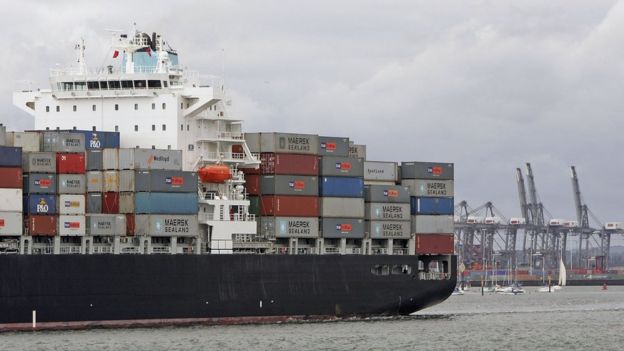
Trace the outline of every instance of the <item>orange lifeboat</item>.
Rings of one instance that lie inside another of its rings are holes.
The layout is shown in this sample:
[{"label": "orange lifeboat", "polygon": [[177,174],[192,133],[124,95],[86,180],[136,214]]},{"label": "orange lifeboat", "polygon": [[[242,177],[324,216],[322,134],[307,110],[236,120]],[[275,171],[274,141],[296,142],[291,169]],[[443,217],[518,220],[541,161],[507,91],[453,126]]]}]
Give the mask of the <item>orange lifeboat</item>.
[{"label": "orange lifeboat", "polygon": [[222,183],[232,178],[231,172],[229,167],[224,165],[212,165],[210,166],[206,166],[199,169],[198,173],[200,180],[204,183]]}]

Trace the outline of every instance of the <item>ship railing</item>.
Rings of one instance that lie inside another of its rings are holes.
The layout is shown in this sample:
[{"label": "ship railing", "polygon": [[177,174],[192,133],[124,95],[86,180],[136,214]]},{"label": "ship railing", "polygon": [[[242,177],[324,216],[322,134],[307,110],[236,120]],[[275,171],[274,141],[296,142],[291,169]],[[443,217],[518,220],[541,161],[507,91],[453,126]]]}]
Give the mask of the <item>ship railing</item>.
[{"label": "ship railing", "polygon": [[383,255],[387,254],[387,248],[375,247],[374,246],[371,250],[373,255]]},{"label": "ship railing", "polygon": [[82,253],[82,248],[79,246],[62,246],[59,248],[59,252],[62,254],[78,254]]},{"label": "ship railing", "polygon": [[[255,214],[237,214],[239,213],[229,215],[229,219],[219,216],[217,216],[213,213],[199,213],[199,221],[224,221],[247,222],[255,222],[256,218]],[[227,217],[227,214],[223,215]]]},{"label": "ship railing", "polygon": [[408,255],[408,250],[404,248],[398,248],[393,249],[393,255]]},{"label": "ship railing", "polygon": [[53,254],[54,252],[54,248],[51,246],[37,246],[33,245],[32,248],[32,254]]},{"label": "ship railing", "polygon": [[243,133],[239,132],[231,132],[221,131],[217,131],[217,137],[221,139],[228,139],[243,140]]},{"label": "ship railing", "polygon": [[450,275],[448,273],[436,272],[421,272],[423,271],[419,272],[419,279],[422,280],[445,280],[450,279]]},{"label": "ship railing", "polygon": [[362,253],[362,249],[358,247],[353,247],[355,248],[346,248],[345,252],[347,253],[345,254],[360,254]]},{"label": "ship railing", "polygon": [[228,160],[232,159],[233,160],[243,160],[245,159],[245,155],[244,153],[222,152],[207,152],[203,154],[203,159],[207,161],[218,161],[223,159]]},{"label": "ship railing", "polygon": [[113,252],[112,248],[109,246],[93,246],[92,249],[92,253],[95,254],[109,254]]},{"label": "ship railing", "polygon": [[152,253],[155,254],[169,254],[170,252],[170,248],[165,246],[153,246],[152,249]]},{"label": "ship railing", "polygon": [[125,247],[120,250],[122,254],[138,254],[139,252],[137,247]]},{"label": "ship railing", "polygon": [[325,249],[325,253],[328,254],[339,254],[340,252],[339,248],[335,247],[326,247]]}]

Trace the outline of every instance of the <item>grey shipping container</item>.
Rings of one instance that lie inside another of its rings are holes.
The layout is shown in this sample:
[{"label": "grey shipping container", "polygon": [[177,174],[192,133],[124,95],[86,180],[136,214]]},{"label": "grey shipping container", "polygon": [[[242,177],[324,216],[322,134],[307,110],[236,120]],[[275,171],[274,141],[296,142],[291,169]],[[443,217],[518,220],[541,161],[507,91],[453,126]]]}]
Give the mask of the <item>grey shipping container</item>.
[{"label": "grey shipping container", "polygon": [[102,192],[103,190],[103,172],[99,171],[87,171],[86,174],[87,192]]},{"label": "grey shipping container", "polygon": [[350,142],[349,152],[349,156],[364,159],[366,159],[366,145],[358,144],[354,144]]},{"label": "grey shipping container", "polygon": [[408,239],[411,237],[410,228],[410,221],[367,221],[366,228],[367,226],[367,234],[369,238],[374,239],[387,239],[391,238],[402,239]]},{"label": "grey shipping container", "polygon": [[289,195],[312,196],[317,196],[319,189],[318,177],[313,176],[283,175],[271,175],[267,176],[262,176],[261,181],[261,191],[262,195]]},{"label": "grey shipping container", "polygon": [[57,177],[57,190],[59,194],[84,194],[86,191],[86,178],[84,174],[58,174]]},{"label": "grey shipping container", "polygon": [[319,220],[315,217],[267,217],[265,216],[260,218],[260,235],[266,238],[315,238],[319,237]]},{"label": "grey shipping container", "polygon": [[439,215],[415,215],[411,217],[411,229],[412,233],[421,234],[450,234],[454,233],[454,221],[453,216]]},{"label": "grey shipping container", "polygon": [[321,158],[320,165],[320,172],[321,176],[334,176],[357,177],[363,177],[363,160],[358,158],[346,157],[325,156]]},{"label": "grey shipping container", "polygon": [[84,134],[80,133],[46,131],[43,133],[42,142],[42,151],[51,152],[66,152],[73,153],[82,152],[86,151],[85,144]]},{"label": "grey shipping container", "polygon": [[119,149],[119,169],[150,170],[156,169],[171,170],[182,170],[182,150],[176,150],[144,149],[133,148],[128,149]]},{"label": "grey shipping container", "polygon": [[119,149],[115,148],[106,148],[102,150],[102,170],[119,170]]},{"label": "grey shipping container", "polygon": [[424,197],[454,197],[454,180],[432,180],[410,179],[402,179],[401,184],[408,187],[411,196]]},{"label": "grey shipping container", "polygon": [[22,155],[22,163],[23,171],[27,173],[56,173],[56,154],[52,152],[24,152]]},{"label": "grey shipping container", "polygon": [[94,149],[90,150],[87,150],[86,157],[86,170],[88,171],[103,170],[103,150],[101,149]]},{"label": "grey shipping container", "polygon": [[349,139],[344,137],[337,137],[319,136],[319,147],[318,154],[322,156],[338,156],[349,157]]},{"label": "grey shipping container", "polygon": [[86,196],[86,213],[93,214],[98,214],[102,212],[102,194],[100,193],[88,193]]},{"label": "grey shipping container", "polygon": [[130,192],[120,192],[119,195],[119,213],[130,214],[130,213],[134,213],[134,193]]},{"label": "grey shipping container", "polygon": [[0,223],[3,225],[0,225],[0,235],[10,235],[17,236],[22,235],[23,231],[23,216],[22,212],[0,212]]},{"label": "grey shipping container", "polygon": [[245,133],[244,136],[245,141],[251,152],[256,153],[260,153],[261,151],[260,138],[261,133]]},{"label": "grey shipping container", "polygon": [[147,171],[137,171],[135,172],[121,171],[119,177],[119,183],[120,191],[148,192],[152,191],[157,192],[197,192],[198,180],[196,172],[161,170],[149,170]]},{"label": "grey shipping container", "polygon": [[454,180],[454,165],[451,163],[418,162],[417,162],[401,162],[401,175],[402,179],[429,179],[450,180]]},{"label": "grey shipping container", "polygon": [[135,215],[135,235],[168,236],[178,237],[179,236],[193,236],[198,235],[199,229],[198,219],[197,215]]},{"label": "grey shipping container", "polygon": [[368,220],[397,221],[410,221],[410,204],[384,203],[366,203],[365,208],[365,218]]},{"label": "grey shipping container", "polygon": [[24,153],[29,152],[37,152],[41,151],[41,133],[35,132],[10,132],[6,134],[7,140],[7,146],[21,147]]},{"label": "grey shipping container", "polygon": [[86,216],[86,234],[91,235],[105,235],[109,236],[114,235],[126,236],[126,215],[96,214],[90,214]]},{"label": "grey shipping container", "polygon": [[401,203],[409,203],[410,201],[409,189],[407,187],[394,185],[368,185],[364,187],[364,190],[366,202],[371,202],[380,203],[384,202]]},{"label": "grey shipping container", "polygon": [[321,218],[320,222],[321,234],[322,238],[347,238],[360,239],[364,237],[365,233],[365,222],[363,219],[345,218]]},{"label": "grey shipping container", "polygon": [[353,198],[331,197],[322,197],[320,200],[320,205],[321,217],[340,218],[364,218],[365,207],[363,198]]},{"label": "grey shipping container", "polygon": [[24,193],[53,194],[57,193],[57,179],[55,174],[30,173],[30,174],[23,174],[24,186]]},{"label": "grey shipping container", "polygon": [[364,161],[364,173],[363,175],[365,180],[384,181],[390,181],[394,182],[398,180],[398,164],[395,162],[371,161]]},{"label": "grey shipping container", "polygon": [[261,152],[283,153],[304,154],[317,154],[319,147],[319,139],[318,135],[283,133],[261,133],[260,138],[261,148]]}]

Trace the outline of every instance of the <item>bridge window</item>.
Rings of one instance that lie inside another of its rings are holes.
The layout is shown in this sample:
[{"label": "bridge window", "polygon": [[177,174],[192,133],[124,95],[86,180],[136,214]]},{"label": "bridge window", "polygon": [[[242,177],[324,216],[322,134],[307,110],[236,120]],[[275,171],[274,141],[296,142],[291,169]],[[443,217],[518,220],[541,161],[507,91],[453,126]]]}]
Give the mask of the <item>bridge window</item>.
[{"label": "bridge window", "polygon": [[162,126],[162,131],[166,131],[166,126],[164,123]]},{"label": "bridge window", "polygon": [[134,80],[134,87],[138,89],[142,89],[146,88],[146,84],[145,80]]},{"label": "bridge window", "polygon": [[57,105],[56,108],[56,112],[60,112],[60,106]]},{"label": "bridge window", "polygon": [[73,83],[71,82],[63,82],[62,85],[62,90],[65,91],[69,91],[73,90]]},{"label": "bridge window", "polygon": [[148,80],[148,88],[161,88],[161,81],[159,80]]},{"label": "bridge window", "polygon": [[108,81],[109,90],[110,89],[120,89],[121,87],[121,85],[119,81]]},{"label": "bridge window", "polygon": [[108,89],[108,85],[107,81],[100,81],[99,84],[100,84],[100,88],[103,90],[104,90]]},{"label": "bridge window", "polygon": [[166,103],[162,103],[162,109],[165,110],[166,108]]},{"label": "bridge window", "polygon": [[163,81],[163,85],[166,89],[168,86],[168,81]]},{"label": "bridge window", "polygon": [[90,90],[99,90],[99,82],[97,81],[88,81],[87,84],[87,88]]},{"label": "bridge window", "polygon": [[46,112],[50,112],[50,106],[46,106],[45,110],[46,108]]},{"label": "bridge window", "polygon": [[133,87],[133,81],[131,80],[122,80],[121,83],[121,87],[124,89],[132,89]]},{"label": "bridge window", "polygon": [[75,82],[74,85],[75,86],[74,89],[78,91],[82,91],[85,90],[86,86],[86,82]]}]

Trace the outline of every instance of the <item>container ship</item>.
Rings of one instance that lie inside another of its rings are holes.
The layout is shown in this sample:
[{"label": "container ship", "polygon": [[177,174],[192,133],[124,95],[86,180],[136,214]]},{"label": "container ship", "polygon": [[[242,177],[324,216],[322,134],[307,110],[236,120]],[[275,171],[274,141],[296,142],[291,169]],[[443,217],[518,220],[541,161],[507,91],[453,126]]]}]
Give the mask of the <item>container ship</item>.
[{"label": "container ship", "polygon": [[230,116],[223,82],[217,79],[200,85],[199,75],[180,66],[177,53],[160,35],[132,29],[128,34],[114,33],[112,40],[112,64],[96,71],[86,68],[84,43],[77,44],[75,66],[50,71],[50,88],[14,92],[13,104],[34,117],[34,130],[0,132],[0,330],[40,329],[204,323],[249,323],[370,316],[405,315],[446,300],[456,285],[456,257],[453,253],[453,164],[436,162],[387,162],[366,160],[366,147],[344,137],[272,132],[243,133],[241,120]]}]

